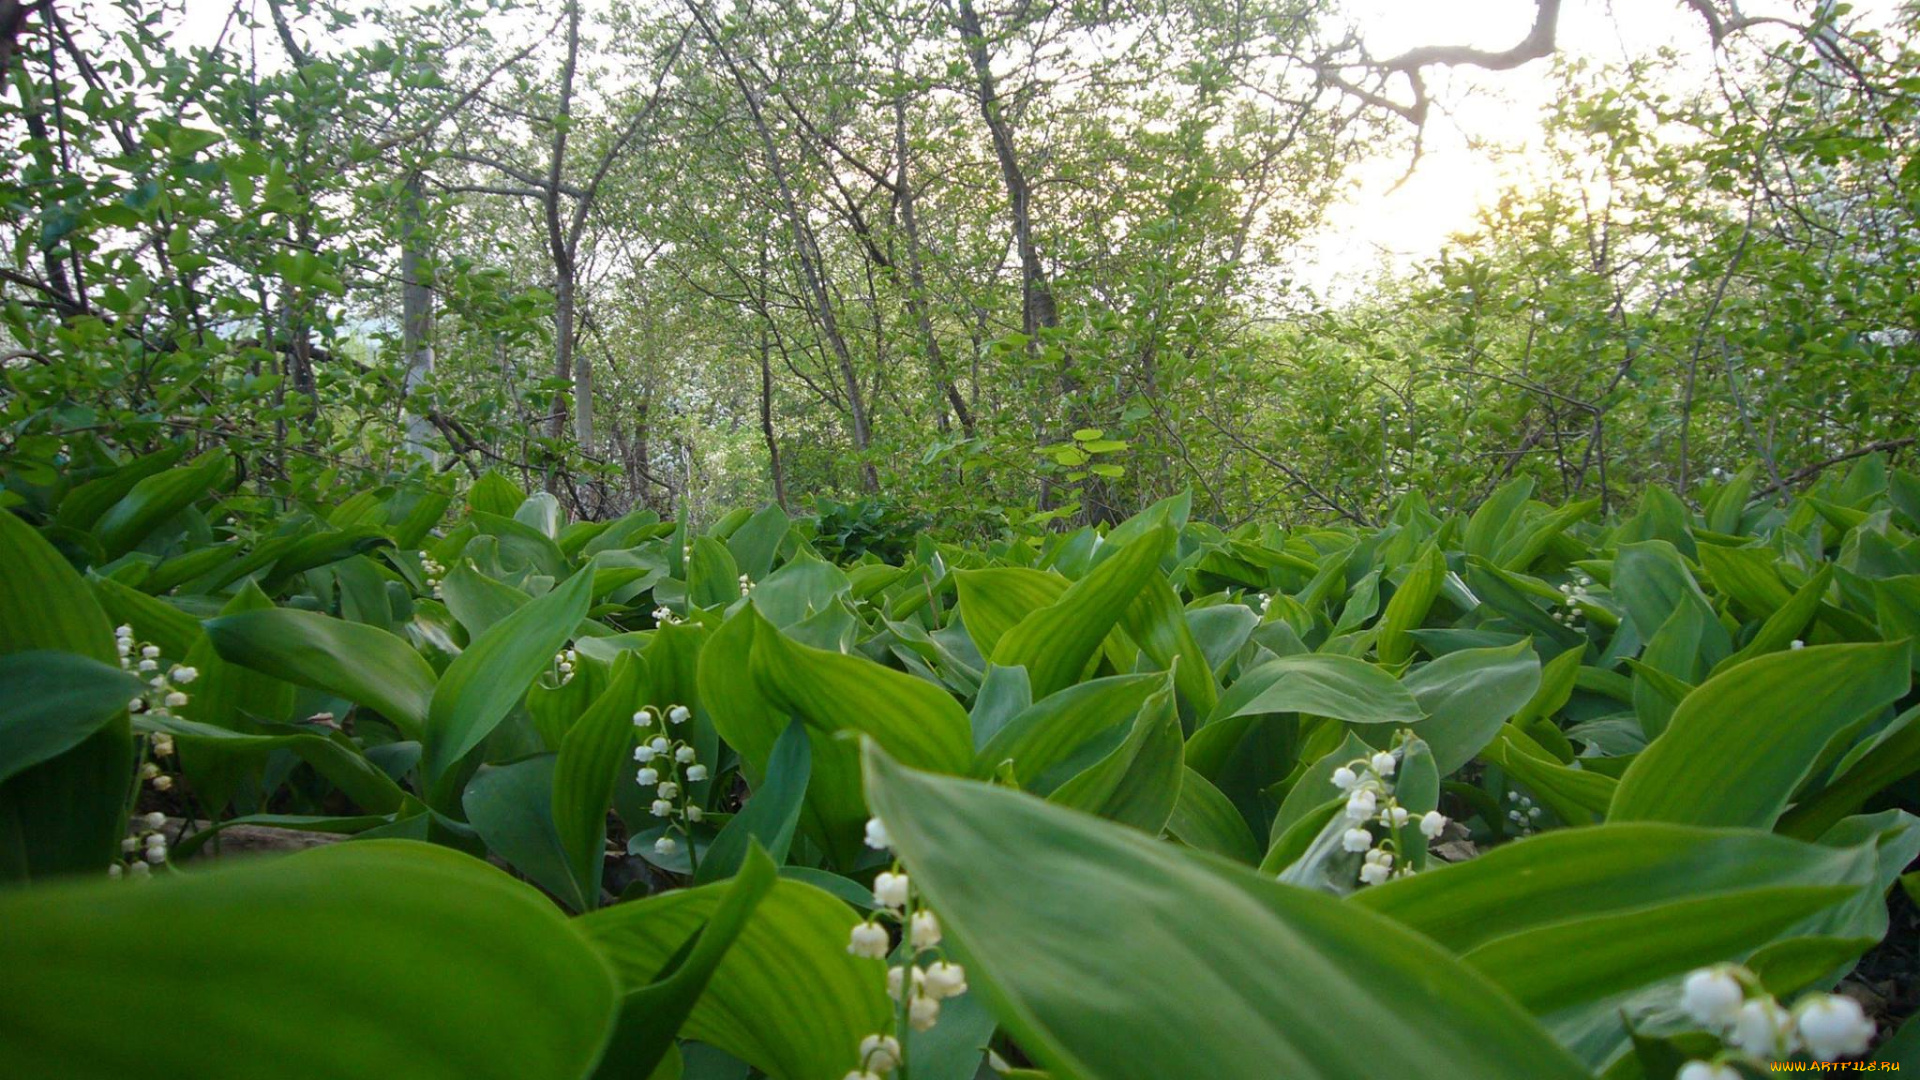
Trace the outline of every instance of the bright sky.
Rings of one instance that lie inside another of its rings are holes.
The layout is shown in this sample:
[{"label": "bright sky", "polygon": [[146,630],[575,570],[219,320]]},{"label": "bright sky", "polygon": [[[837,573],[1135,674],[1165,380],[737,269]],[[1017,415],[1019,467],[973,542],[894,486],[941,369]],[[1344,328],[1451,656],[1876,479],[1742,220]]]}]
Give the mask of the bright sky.
[{"label": "bright sky", "polygon": [[[1473,228],[1478,211],[1495,203],[1504,187],[1526,182],[1529,149],[1538,146],[1539,116],[1553,90],[1549,60],[1540,60],[1509,72],[1488,72],[1467,68],[1435,74],[1429,81],[1435,100],[1418,169],[1403,183],[1408,157],[1384,157],[1367,162],[1352,173],[1346,198],[1335,207],[1323,232],[1300,251],[1291,272],[1297,281],[1332,299],[1352,295],[1382,266],[1405,268],[1438,254],[1450,235]],[[1558,46],[1563,55],[1587,57],[1597,63],[1619,63],[1670,45],[1690,60],[1687,70],[1703,80],[1711,75],[1709,40],[1703,23],[1676,0],[1567,0],[1559,21]],[[1532,22],[1534,0],[1347,0],[1373,56],[1391,56],[1418,44],[1458,44],[1505,50],[1523,39]],[[1747,15],[1792,14],[1790,0],[1748,0],[1739,7]],[[1863,10],[1890,8],[1892,0],[1856,3]]]}]

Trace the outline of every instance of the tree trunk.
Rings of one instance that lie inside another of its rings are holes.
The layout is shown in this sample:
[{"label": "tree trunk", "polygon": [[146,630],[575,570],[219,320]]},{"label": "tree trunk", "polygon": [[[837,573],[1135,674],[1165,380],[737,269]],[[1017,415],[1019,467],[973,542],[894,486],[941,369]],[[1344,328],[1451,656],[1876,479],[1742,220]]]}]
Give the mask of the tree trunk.
[{"label": "tree trunk", "polygon": [[907,265],[909,282],[908,303],[917,325],[938,392],[945,397],[969,439],[974,435],[974,417],[951,378],[933,326],[928,305],[910,168],[910,157],[906,129],[906,106],[903,94],[895,103],[895,147],[898,158],[897,189],[903,230],[907,243]]},{"label": "tree trunk", "polygon": [[[432,288],[426,267],[425,239],[420,232],[422,197],[419,173],[409,175],[403,194],[400,272],[402,280],[402,352],[405,365],[402,384],[404,394],[409,398],[433,373],[434,355],[432,343]],[[431,442],[433,426],[425,417],[404,409],[406,450],[437,465],[440,456]]]},{"label": "tree trunk", "polygon": [[701,19],[703,31],[720,56],[741,91],[768,160],[769,170],[775,182],[794,242],[804,282],[823,334],[835,359],[841,381],[845,387],[854,444],[860,456],[863,488],[871,493],[878,490],[877,472],[867,456],[870,442],[870,422],[863,392],[826,286],[822,258],[800,208],[783,159],[767,123],[760,102],[734,58],[696,9],[696,17]]}]

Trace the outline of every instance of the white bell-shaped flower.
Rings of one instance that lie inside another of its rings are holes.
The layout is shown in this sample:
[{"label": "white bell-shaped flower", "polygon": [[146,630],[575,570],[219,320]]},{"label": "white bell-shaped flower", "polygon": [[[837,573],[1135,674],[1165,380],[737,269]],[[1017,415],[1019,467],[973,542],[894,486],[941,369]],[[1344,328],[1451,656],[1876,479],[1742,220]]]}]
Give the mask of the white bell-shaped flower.
[{"label": "white bell-shaped flower", "polygon": [[1373,771],[1384,777],[1393,775],[1397,763],[1393,753],[1386,751],[1379,751],[1371,756],[1369,763]]},{"label": "white bell-shaped flower", "polygon": [[691,717],[690,711],[685,705],[674,705],[668,712],[668,719],[671,724],[678,725],[687,722]]},{"label": "white bell-shaped flower", "polygon": [[885,908],[898,909],[904,908],[908,902],[910,881],[907,875],[883,871],[874,880],[873,895],[877,905]]},{"label": "white bell-shaped flower", "polygon": [[707,780],[709,773],[706,765],[696,763],[687,767],[685,774],[686,780],[690,783],[695,783]]},{"label": "white bell-shaped flower", "polygon": [[644,728],[651,727],[654,721],[654,716],[650,707],[643,707],[632,714],[632,722],[635,727]]},{"label": "white bell-shaped flower", "polygon": [[1797,1042],[1793,1027],[1793,1017],[1771,997],[1759,997],[1747,1001],[1741,1006],[1728,1037],[1729,1042],[1757,1057],[1768,1058],[1784,1057],[1796,1048]]},{"label": "white bell-shaped flower", "polygon": [[643,767],[637,771],[636,782],[642,786],[651,786],[657,784],[659,780],[659,775],[657,769],[650,767]]},{"label": "white bell-shaped flower", "polygon": [[938,946],[943,938],[938,919],[931,910],[922,909],[915,912],[911,919],[909,937],[912,947],[917,950],[930,949]]},{"label": "white bell-shaped flower", "polygon": [[1351,790],[1358,782],[1358,775],[1351,769],[1345,765],[1335,769],[1332,775],[1332,783],[1341,790]]},{"label": "white bell-shaped flower", "polygon": [[901,1050],[899,1042],[890,1035],[873,1034],[863,1039],[859,1047],[860,1063],[871,1072],[884,1074],[890,1072],[900,1064]]},{"label": "white bell-shaped flower", "polygon": [[852,928],[848,950],[851,955],[869,958],[885,958],[889,948],[889,937],[884,927],[872,922],[863,922]]},{"label": "white bell-shaped flower", "polygon": [[968,988],[964,968],[960,965],[944,961],[939,961],[926,968],[924,982],[924,994],[939,999],[955,997],[965,993]]},{"label": "white bell-shaped flower", "polygon": [[655,840],[654,849],[657,854],[670,855],[678,851],[678,843],[673,837],[664,835]]},{"label": "white bell-shaped flower", "polygon": [[915,1031],[925,1032],[934,1027],[938,1022],[941,1006],[939,1001],[929,996],[922,996],[914,999],[909,1006],[909,1023]]},{"label": "white bell-shaped flower", "polygon": [[890,836],[882,822],[877,817],[868,819],[865,828],[865,842],[868,847],[877,850],[885,850],[891,846]]},{"label": "white bell-shaped flower", "polygon": [[654,737],[648,744],[656,753],[665,754],[670,750],[672,745],[670,740],[664,737]]},{"label": "white bell-shaped flower", "polygon": [[1343,833],[1342,840],[1342,849],[1349,853],[1359,853],[1368,850],[1373,845],[1373,835],[1365,829],[1359,828],[1350,828]]},{"label": "white bell-shaped flower", "polygon": [[1422,835],[1429,839],[1438,838],[1443,832],[1448,822],[1447,817],[1436,810],[1428,812],[1421,817],[1419,829]]},{"label": "white bell-shaped flower", "polygon": [[692,763],[696,757],[696,753],[693,747],[684,745],[675,750],[674,757],[676,761],[683,764]]},{"label": "white bell-shaped flower", "polygon": [[[635,748],[632,758],[637,762],[644,763],[652,761],[659,754],[650,744],[643,744]],[[642,783],[649,783],[653,782],[643,780]]]},{"label": "white bell-shaped flower", "polygon": [[1367,820],[1373,816],[1377,807],[1377,795],[1369,788],[1362,787],[1354,789],[1349,796],[1345,812],[1348,819],[1357,822]]},{"label": "white bell-shaped flower", "polygon": [[670,781],[664,781],[658,784],[656,793],[660,799],[669,800],[677,798],[680,792],[679,784]]},{"label": "white bell-shaped flower", "polygon": [[1743,1075],[1730,1065],[1703,1061],[1691,1061],[1682,1066],[1676,1074],[1675,1080],[1744,1080]]},{"label": "white bell-shaped flower", "polygon": [[653,816],[664,818],[671,816],[673,809],[672,803],[664,799],[656,799],[651,803],[650,810]]},{"label": "white bell-shaped flower", "polygon": [[1682,986],[1681,1007],[1694,1021],[1705,1027],[1716,1030],[1731,1026],[1737,1018],[1745,998],[1744,988],[1729,968],[1722,966],[1697,970],[1688,975]]},{"label": "white bell-shaped flower", "polygon": [[1800,1002],[1794,1011],[1795,1027],[1809,1054],[1821,1061],[1835,1061],[1841,1058],[1858,1056],[1867,1050],[1875,1033],[1875,1027],[1856,1000],[1842,995],[1818,994]]}]

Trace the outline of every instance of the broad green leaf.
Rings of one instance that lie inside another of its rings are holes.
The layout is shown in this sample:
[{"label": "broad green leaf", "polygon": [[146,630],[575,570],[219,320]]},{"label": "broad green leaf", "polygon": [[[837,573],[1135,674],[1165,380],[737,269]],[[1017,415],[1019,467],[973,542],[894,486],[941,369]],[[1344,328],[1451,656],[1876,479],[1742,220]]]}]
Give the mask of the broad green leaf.
[{"label": "broad green leaf", "polygon": [[[0,894],[0,972],[30,992],[0,994],[0,1038],[17,1075],[108,1080],[140,1075],[257,1080],[265,1062],[282,1075],[378,1080],[402,1076],[424,1080],[575,1080],[592,1068],[613,1021],[615,985],[606,965],[543,897],[485,863],[443,848],[401,841],[363,841],[131,887],[104,881]],[[156,1002],[164,1002],[179,1038],[109,1037],[150,1022]],[[263,996],[261,973],[272,973],[271,997]]]},{"label": "broad green leaf", "polygon": [[384,814],[398,811],[408,804],[411,797],[339,731],[322,734],[285,725],[262,729],[267,733],[239,732],[194,721],[157,715],[142,715],[134,725],[142,731],[166,731],[175,737],[183,762],[191,774],[196,755],[204,747],[208,753],[241,753],[263,755],[276,750],[290,750],[341,790],[342,794],[367,811]]},{"label": "broad green leaf", "polygon": [[551,815],[581,895],[591,903],[599,896],[605,854],[607,818],[616,782],[633,782],[625,767],[636,738],[632,716],[641,703],[642,681],[645,665],[635,654],[623,653],[615,660],[610,684],[568,731],[555,758]]},{"label": "broad green leaf", "polygon": [[587,911],[596,906],[582,891],[553,817],[555,754],[541,754],[501,766],[483,765],[465,787],[461,806],[468,820],[492,852],[575,911]]},{"label": "broad green leaf", "polygon": [[675,954],[653,982],[625,993],[620,1018],[595,1077],[599,1080],[649,1080],[665,1058],[676,1050],[676,1036],[706,989],[720,963],[748,925],[750,917],[777,881],[777,868],[764,852],[756,848],[749,851],[740,872],[720,899],[713,914]]},{"label": "broad green leaf", "polygon": [[468,506],[474,511],[504,516],[512,516],[526,500],[525,492],[513,481],[493,470],[488,470],[469,489],[467,495]]},{"label": "broad green leaf", "polygon": [[1072,686],[1024,709],[1000,729],[976,757],[973,775],[986,779],[1011,761],[1011,777],[1022,787],[1045,795],[1052,786],[1034,787],[1056,767],[1075,760],[1075,754],[1098,735],[1130,722],[1157,688],[1165,684],[1163,675],[1143,674],[1103,678]]},{"label": "broad green leaf", "polygon": [[202,455],[189,465],[160,472],[139,480],[125,496],[99,517],[93,531],[109,557],[116,557],[133,549],[155,529],[169,521],[194,502],[208,495],[223,483],[230,467],[225,451],[215,450]]},{"label": "broad green leaf", "polygon": [[376,628],[294,608],[245,611],[208,620],[204,625],[208,639],[222,659],[294,684],[315,688],[371,708],[389,720],[408,738],[419,739],[424,731],[436,685],[433,670],[403,639]]},{"label": "broad green leaf", "polygon": [[740,572],[747,574],[751,580],[758,581],[767,576],[790,527],[790,521],[784,510],[776,504],[770,504],[757,513],[727,538],[727,546]]},{"label": "broad green leaf", "polygon": [[1360,659],[1334,654],[1318,653],[1283,657],[1267,662],[1245,674],[1223,694],[1212,716],[1188,741],[1187,764],[1210,779],[1216,778],[1258,716],[1295,712],[1355,723],[1410,725],[1424,716],[1413,695],[1383,669]]},{"label": "broad green leaf", "polygon": [[1261,851],[1245,822],[1230,800],[1206,779],[1190,769],[1186,769],[1180,785],[1178,802],[1167,824],[1167,833],[1188,846],[1250,865],[1260,862]]},{"label": "broad green leaf", "polygon": [[727,822],[703,856],[693,877],[696,885],[722,880],[739,870],[751,845],[758,845],[777,864],[784,862],[800,818],[803,801],[811,774],[811,754],[804,723],[795,719],[776,742],[765,771],[766,778],[752,793],[750,801]]},{"label": "broad green leaf", "polygon": [[1143,588],[1122,616],[1122,627],[1137,646],[1162,669],[1173,669],[1180,698],[1193,713],[1205,717],[1217,705],[1218,693],[1213,673],[1204,654],[1189,625],[1186,611],[1163,575],[1154,573],[1147,576]]},{"label": "broad green leaf", "polygon": [[982,657],[991,657],[1004,634],[1032,613],[1057,602],[1071,583],[1057,574],[1023,567],[996,567],[987,569],[954,571],[953,577],[959,597],[959,616]]},{"label": "broad green leaf", "polygon": [[[851,928],[860,920],[843,902],[812,886],[782,878],[760,901],[732,946],[720,960],[680,1034],[710,1044],[760,1069],[774,1080],[838,1080],[854,1068],[860,1039],[884,1028],[893,1011],[884,991],[883,963],[846,953]],[[615,905],[580,918],[575,925],[599,948],[629,991],[652,984],[683,945],[714,916],[732,883],[720,882]]]},{"label": "broad green leaf", "polygon": [[1003,788],[911,771],[872,750],[867,758],[869,796],[917,885],[940,916],[948,939],[967,967],[969,983],[1018,1042],[1059,1080],[1187,1076],[1226,1080],[1453,1077],[1481,1080],[1585,1080],[1589,1075],[1508,998],[1475,972],[1417,934],[1326,896],[1277,884],[1247,870]]},{"label": "broad green leaf", "polygon": [[1153,575],[1158,574],[1159,559],[1172,540],[1172,529],[1163,528],[1152,531],[1118,552],[1064,592],[1056,602],[1026,616],[1002,636],[992,649],[990,660],[1005,666],[1027,667],[1035,699],[1041,699],[1077,680],[1108,634]]},{"label": "broad green leaf", "polygon": [[0,727],[0,783],[28,768],[49,761],[83,742],[128,708],[130,699],[146,690],[143,682],[118,668],[74,653],[41,650],[0,654]]},{"label": "broad green leaf", "polygon": [[[950,772],[967,772],[972,762],[970,723],[965,712],[948,693],[922,679],[883,667],[861,657],[829,652],[796,643],[762,619],[757,627],[752,658],[752,674],[762,694],[786,713],[804,718],[809,725],[828,732],[850,730],[863,732],[897,755],[918,766]],[[749,618],[760,619],[756,609],[749,607],[742,611]]]},{"label": "broad green leaf", "polygon": [[1507,720],[1526,708],[1541,685],[1541,664],[1528,642],[1523,640],[1510,646],[1462,650],[1444,655],[1407,674],[1402,684],[1411,693],[1426,718],[1415,723],[1413,728],[1430,747],[1441,775],[1446,777],[1465,765],[1490,744]]},{"label": "broad green leaf", "polygon": [[470,640],[477,639],[489,629],[528,603],[530,598],[521,590],[481,574],[465,559],[456,562],[441,581],[441,594],[449,611],[466,631]]},{"label": "broad green leaf", "polygon": [[447,667],[432,694],[426,726],[424,769],[432,784],[438,785],[456,763],[481,742],[518,702],[537,675],[547,668],[586,615],[593,575],[580,572],[563,585],[523,606],[480,636]]},{"label": "broad green leaf", "polygon": [[1158,836],[1176,808],[1182,783],[1184,746],[1170,686],[1164,684],[1142,705],[1125,740],[1102,758],[1055,789],[1047,798],[1056,804],[1093,813]]},{"label": "broad green leaf", "polygon": [[[0,782],[0,881],[36,878],[55,874],[101,872],[112,858],[124,831],[126,791],[133,768],[133,746],[128,721],[118,712],[76,746]],[[0,656],[45,649],[68,652],[105,664],[114,664],[113,628],[86,582],[46,539],[14,514],[0,510]]]},{"label": "broad green leaf", "polygon": [[1822,911],[1839,907],[1867,888],[1872,879],[1872,847],[1837,848],[1798,842],[1757,831],[1650,824],[1610,824],[1583,829],[1558,830],[1500,847],[1477,858],[1356,892],[1349,903],[1392,917],[1460,955],[1538,1012],[1605,1000],[1719,960],[1741,958]]},{"label": "broad green leaf", "polygon": [[1423,554],[1415,557],[1407,574],[1396,589],[1381,618],[1375,651],[1381,663],[1390,667],[1402,664],[1411,656],[1412,647],[1409,632],[1419,627],[1438,596],[1447,571],[1444,557],[1437,546],[1430,545]]},{"label": "broad green leaf", "polygon": [[1666,732],[1635,760],[1622,777],[1609,812],[1609,820],[1771,827],[1835,738],[1905,694],[1910,684],[1910,643],[1821,646],[1764,655],[1725,670],[1698,686],[1676,709]]}]

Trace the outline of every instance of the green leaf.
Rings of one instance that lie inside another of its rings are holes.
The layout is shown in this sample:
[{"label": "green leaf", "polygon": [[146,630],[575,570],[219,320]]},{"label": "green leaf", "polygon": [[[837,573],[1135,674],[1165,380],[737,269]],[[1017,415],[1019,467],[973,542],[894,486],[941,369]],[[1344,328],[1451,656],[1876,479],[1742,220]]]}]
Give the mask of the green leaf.
[{"label": "green leaf", "polygon": [[[539,893],[475,859],[446,849],[402,841],[365,841],[326,847],[131,888],[104,881],[0,894],[0,970],[33,992],[0,994],[0,1019],[10,1068],[20,1075],[105,1080],[141,1075],[257,1080],[265,1062],[284,1074],[354,1080],[575,1080],[592,1067],[614,1019],[615,985],[606,965]],[[156,1002],[163,1002],[180,1038],[104,1038],[149,1023]],[[262,998],[262,973],[272,973],[271,1001]]]},{"label": "green leaf", "polygon": [[760,581],[771,571],[774,561],[790,527],[790,521],[784,510],[777,504],[770,504],[754,515],[727,538],[727,546],[740,572],[746,573],[752,581]]},{"label": "green leaf", "polygon": [[1159,559],[1172,540],[1173,530],[1162,526],[1125,547],[1066,590],[1055,603],[1027,615],[1001,637],[992,650],[991,661],[1004,666],[1027,667],[1035,699],[1040,699],[1078,680],[1100,645],[1153,575],[1157,575]]},{"label": "green leaf", "polygon": [[1164,684],[1139,709],[1126,739],[1111,752],[1055,789],[1047,799],[1061,806],[1087,811],[1158,836],[1177,805],[1182,782],[1184,745],[1172,697],[1172,686]]},{"label": "green leaf", "polygon": [[315,688],[373,709],[392,722],[407,738],[419,739],[424,731],[436,684],[432,668],[403,639],[380,629],[304,610],[281,608],[245,611],[208,620],[204,625],[207,636],[222,659],[297,685]]},{"label": "green leaf", "polygon": [[119,501],[102,515],[93,529],[109,558],[116,557],[133,549],[154,530],[223,483],[230,465],[224,450],[214,450],[197,458],[193,464],[164,471],[142,479]]},{"label": "green leaf", "polygon": [[1765,655],[1724,670],[1693,690],[1674,712],[1666,732],[1637,757],[1622,776],[1609,813],[1609,820],[1772,827],[1833,740],[1906,693],[1910,683],[1911,642],[1822,646]]},{"label": "green leaf", "polygon": [[633,714],[642,701],[641,677],[646,667],[634,653],[623,653],[614,661],[610,684],[568,731],[560,747],[554,767],[552,817],[580,893],[591,904],[599,897],[606,850],[607,818],[616,781],[632,781],[623,766],[634,744]]},{"label": "green leaf", "polygon": [[737,877],[721,897],[712,917],[676,952],[655,981],[627,993],[622,1003],[621,1017],[595,1077],[599,1080],[648,1080],[663,1060],[676,1049],[675,1037],[708,986],[721,961],[746,928],[753,913],[778,880],[774,862],[756,847],[749,851]]},{"label": "green leaf", "polygon": [[[1585,1080],[1589,1075],[1506,996],[1437,946],[1389,921],[1322,895],[1280,885],[1253,872],[1006,789],[909,771],[875,750],[867,755],[868,794],[916,884],[940,916],[948,940],[967,966],[968,981],[1014,1038],[1059,1080],[1144,1076],[1235,1080],[1459,1077],[1477,1080]],[[1087,1007],[1096,987],[1101,1006]]]},{"label": "green leaf", "polygon": [[1122,625],[1127,634],[1153,662],[1163,669],[1173,668],[1180,697],[1194,713],[1205,717],[1217,705],[1218,693],[1213,673],[1203,652],[1190,627],[1185,610],[1163,574],[1148,574],[1142,589],[1122,616]]},{"label": "green leaf", "polygon": [[526,494],[516,483],[496,471],[488,470],[469,488],[467,495],[468,506],[474,511],[508,517],[512,516],[526,500]]},{"label": "green leaf", "polygon": [[794,720],[776,742],[765,770],[765,780],[755,789],[746,805],[723,827],[702,858],[693,878],[696,885],[722,880],[738,871],[753,844],[763,849],[776,865],[784,862],[799,820],[811,772],[811,753],[803,722]]},{"label": "green leaf", "polygon": [[1505,723],[1529,704],[1541,683],[1541,665],[1529,642],[1523,641],[1504,647],[1459,650],[1436,659],[1409,673],[1402,682],[1427,717],[1414,725],[1414,730],[1430,746],[1441,776],[1449,775],[1471,761],[1493,740]]},{"label": "green leaf", "polygon": [[131,698],[144,692],[143,682],[118,668],[74,653],[39,650],[0,655],[0,687],[6,687],[0,698],[0,782],[74,748],[127,709]]},{"label": "green leaf", "polygon": [[1356,658],[1326,652],[1276,658],[1247,672],[1223,694],[1211,718],[1188,740],[1187,765],[1215,781],[1255,719],[1268,714],[1295,712],[1355,723],[1408,725],[1418,721],[1424,716],[1411,693],[1381,668]]},{"label": "green leaf", "polygon": [[370,812],[382,814],[397,812],[411,803],[411,797],[344,735],[334,730],[321,735],[312,729],[300,730],[282,726],[266,730],[281,732],[265,734],[239,732],[194,721],[158,715],[142,715],[135,725],[141,731],[168,731],[179,745],[182,759],[191,775],[198,753],[240,753],[262,756],[274,750],[289,750],[312,766],[353,802]]},{"label": "green leaf", "polygon": [[493,853],[576,912],[591,910],[595,906],[582,891],[553,817],[555,754],[541,754],[501,766],[483,765],[462,792],[462,808],[468,821]]},{"label": "green leaf", "polygon": [[521,698],[536,676],[548,667],[586,615],[593,575],[579,572],[565,584],[523,606],[473,641],[445,670],[433,692],[426,725],[424,770],[433,785],[439,785],[455,764],[484,739]]},{"label": "green leaf", "polygon": [[997,567],[988,569],[955,571],[953,575],[959,599],[958,616],[982,657],[990,657],[1004,635],[1027,616],[1058,601],[1071,583],[1057,574],[1020,567]]},{"label": "green leaf", "polygon": [[1649,824],[1611,825],[1554,831],[1497,848],[1471,861],[1440,867],[1358,892],[1348,902],[1393,918],[1458,954],[1539,1013],[1601,1002],[1713,962],[1745,956],[1821,911],[1838,907],[1859,894],[1872,881],[1872,844],[1844,849],[1803,843],[1762,832]]},{"label": "green leaf", "polygon": [[[62,873],[98,873],[109,863],[124,832],[126,791],[133,768],[133,747],[128,721],[117,712],[76,746],[0,783],[0,881],[27,879]],[[113,629],[86,582],[40,534],[10,512],[0,511],[0,656],[44,649],[68,652],[106,664],[115,664]]]},{"label": "green leaf", "polygon": [[1022,788],[1046,795],[1054,785],[1035,786],[1058,766],[1075,761],[1076,753],[1100,735],[1130,721],[1156,689],[1164,684],[1164,677],[1152,674],[1107,677],[1075,685],[1027,707],[1001,727],[976,756],[973,775],[983,779],[996,775],[1007,766],[1010,778]]},{"label": "green leaf", "polygon": [[789,639],[749,607],[742,614],[759,621],[752,657],[752,672],[761,692],[777,707],[826,732],[853,730],[869,735],[896,754],[918,766],[956,773],[967,771],[972,761],[970,724],[966,713],[948,693],[926,681],[879,665],[864,658],[812,648]]},{"label": "green leaf", "polygon": [[1167,833],[1188,846],[1250,865],[1260,862],[1261,852],[1251,832],[1236,808],[1219,789],[1191,769],[1186,769],[1180,785],[1177,804],[1167,824]]},{"label": "green leaf", "polygon": [[[878,960],[849,956],[846,943],[858,918],[843,902],[814,887],[782,878],[759,903],[733,945],[720,960],[681,1032],[682,1037],[711,1044],[754,1066],[775,1080],[837,1080],[854,1068],[860,1039],[885,1028],[893,1011],[884,991],[884,965]],[[612,906],[579,918],[575,925],[601,950],[629,991],[650,985],[691,937],[714,917],[732,884],[721,882]]]},{"label": "green leaf", "polygon": [[1375,652],[1382,664],[1392,667],[1402,664],[1411,656],[1412,645],[1409,633],[1420,626],[1437,597],[1447,574],[1445,559],[1437,546],[1430,544],[1421,555],[1416,556],[1408,573],[1395,590],[1381,618]]}]

